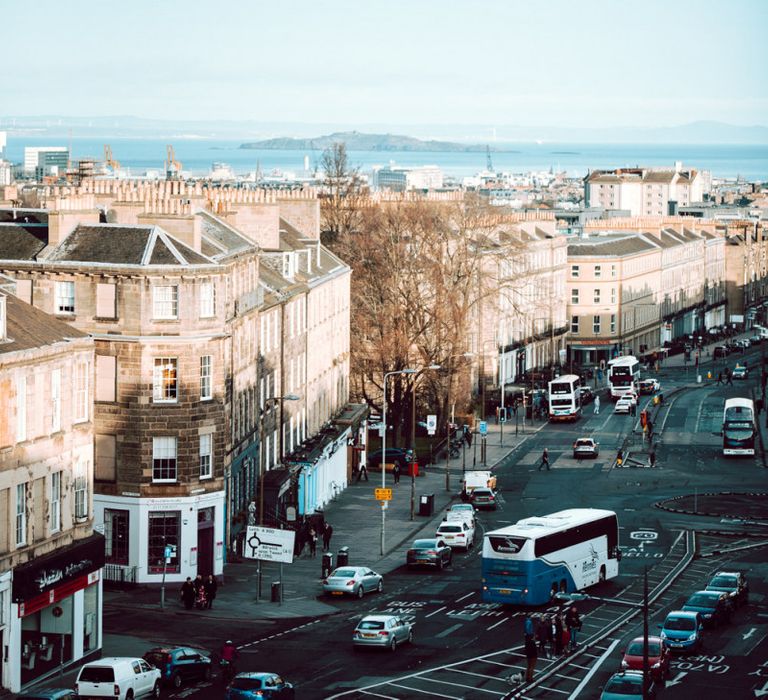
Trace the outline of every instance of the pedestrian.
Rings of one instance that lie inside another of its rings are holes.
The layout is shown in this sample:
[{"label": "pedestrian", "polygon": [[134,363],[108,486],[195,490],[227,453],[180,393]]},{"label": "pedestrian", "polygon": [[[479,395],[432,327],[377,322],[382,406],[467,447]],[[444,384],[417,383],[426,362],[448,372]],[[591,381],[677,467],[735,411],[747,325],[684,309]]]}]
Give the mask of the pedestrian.
[{"label": "pedestrian", "polygon": [[213,575],[209,575],[207,579],[204,584],[207,601],[207,609],[211,609],[214,600],[216,596],[217,592],[218,585],[216,579]]},{"label": "pedestrian", "polygon": [[194,582],[195,594],[195,607],[199,609],[204,609],[208,607],[208,603],[205,583],[202,577],[202,575],[198,574]]},{"label": "pedestrian", "polygon": [[570,645],[571,637],[569,629],[565,625],[561,623],[561,654],[567,654],[570,650]]},{"label": "pedestrian", "polygon": [[722,385],[723,383],[722,372],[718,372],[717,377],[717,383],[718,385]]},{"label": "pedestrian", "polygon": [[726,368],[726,381],[727,385],[729,385],[733,386],[732,378],[732,374],[729,368]]},{"label": "pedestrian", "polygon": [[330,543],[333,532],[333,528],[330,524],[326,522],[323,531],[322,540],[323,538],[323,551],[330,551]]},{"label": "pedestrian", "polygon": [[650,453],[649,454],[649,466],[652,468],[656,466],[656,456],[655,451],[652,446]]},{"label": "pedestrian", "polygon": [[535,633],[534,625],[532,617],[530,614],[526,614],[524,621],[524,637],[526,641],[533,638]]},{"label": "pedestrian", "polygon": [[194,585],[190,577],[187,577],[185,582],[182,585],[180,592],[181,599],[186,609],[188,610],[192,609],[195,598],[195,590]]},{"label": "pedestrian", "polygon": [[398,484],[400,480],[400,466],[398,461],[395,461],[392,472],[393,473],[394,481],[395,484]]},{"label": "pedestrian", "polygon": [[562,640],[563,630],[562,621],[560,615],[556,614],[551,616],[549,623],[552,655],[555,658],[562,654],[563,650]]},{"label": "pedestrian", "polygon": [[577,646],[577,632],[582,628],[582,623],[577,609],[575,605],[572,605],[566,613],[565,622],[568,631],[570,635],[570,649],[575,650]]},{"label": "pedestrian", "polygon": [[472,443],[472,431],[468,428],[470,427],[465,425],[465,435],[464,435],[466,443],[468,447],[471,447]]},{"label": "pedestrian", "polygon": [[616,466],[619,467],[623,466],[623,452],[621,448],[617,451],[616,462]]},{"label": "pedestrian", "polygon": [[536,635],[536,640],[539,652],[544,658],[548,658],[548,644],[549,634],[548,625],[543,615],[537,618]]},{"label": "pedestrian", "polygon": [[550,466],[548,454],[548,449],[544,448],[540,464],[537,470],[541,471],[542,467],[546,466],[546,470],[550,470]]},{"label": "pedestrian", "polygon": [[760,415],[761,410],[762,412],[764,406],[764,402],[762,398],[757,398],[755,401],[755,408],[756,414]]},{"label": "pedestrian", "polygon": [[310,556],[314,558],[316,556],[317,536],[315,529],[311,526],[309,533],[309,540]]},{"label": "pedestrian", "polygon": [[533,637],[526,637],[525,644],[525,650],[527,662],[526,676],[525,679],[526,683],[532,682],[534,678],[535,669],[537,658],[537,648],[536,643]]},{"label": "pedestrian", "polygon": [[368,475],[367,469],[365,463],[362,463],[359,470],[358,475],[358,482],[360,481],[364,478],[366,482],[369,480]]},{"label": "pedestrian", "polygon": [[635,417],[636,413],[636,402],[631,400],[630,405],[630,415]]},{"label": "pedestrian", "polygon": [[599,415],[600,407],[600,399],[598,395],[596,395],[594,401],[594,415]]}]

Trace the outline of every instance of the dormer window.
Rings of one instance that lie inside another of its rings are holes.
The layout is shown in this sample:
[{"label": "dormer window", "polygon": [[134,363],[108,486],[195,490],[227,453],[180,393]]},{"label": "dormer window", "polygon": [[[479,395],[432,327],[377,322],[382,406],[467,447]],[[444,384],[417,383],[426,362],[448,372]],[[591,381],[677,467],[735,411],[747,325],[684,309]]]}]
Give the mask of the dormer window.
[{"label": "dormer window", "polygon": [[294,252],[283,253],[282,276],[288,279],[293,279],[296,272],[296,257]]}]

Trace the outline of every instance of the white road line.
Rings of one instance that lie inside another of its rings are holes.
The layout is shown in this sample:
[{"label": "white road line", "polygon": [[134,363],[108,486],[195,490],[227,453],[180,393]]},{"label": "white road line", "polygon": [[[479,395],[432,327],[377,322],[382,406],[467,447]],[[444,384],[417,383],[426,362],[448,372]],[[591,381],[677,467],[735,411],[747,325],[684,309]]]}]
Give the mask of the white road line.
[{"label": "white road line", "polygon": [[474,591],[467,594],[456,600],[457,603],[462,601],[476,594],[475,593]]},{"label": "white road line", "polygon": [[510,668],[522,670],[524,666],[513,664],[507,664],[500,662],[488,659],[478,659],[475,661],[482,661],[480,662],[501,666],[506,668]]},{"label": "white road line", "polygon": [[463,626],[463,623],[458,623],[433,636],[439,638],[447,637],[452,633]]},{"label": "white road line", "polygon": [[568,695],[568,691],[565,691],[547,686],[540,686],[538,687],[549,692],[553,692],[560,693],[564,695]]},{"label": "white road line", "polygon": [[359,692],[366,695],[371,695],[375,697],[383,698],[387,700],[398,700],[395,697],[381,694],[372,692],[373,691],[364,691],[364,690]]},{"label": "white road line", "polygon": [[506,619],[501,619],[496,623],[486,628],[488,630],[494,629],[496,627],[507,621]]},{"label": "white road line", "polygon": [[493,695],[499,697],[507,693],[500,693],[497,691],[491,691],[463,684],[451,682],[445,680],[432,678],[424,676],[419,679],[421,680],[438,684],[447,685],[454,687],[469,689]]},{"label": "white road line", "polygon": [[428,618],[439,613],[447,608],[447,606],[443,606],[425,616],[425,618]]},{"label": "white road line", "polygon": [[569,697],[569,700],[576,700],[579,694],[586,686],[594,674],[605,660],[613,651],[618,644],[620,640],[616,639],[609,646],[603,654],[591,668],[573,692]]},{"label": "white road line", "polygon": [[421,694],[422,693],[452,700],[461,700],[463,699],[458,697],[440,694],[417,688],[410,687],[405,685],[392,682],[387,684],[390,685],[401,688]]},{"label": "white road line", "polygon": [[502,682],[505,682],[504,679],[498,677],[485,674],[478,673],[455,668],[447,668],[446,671],[479,677]]}]

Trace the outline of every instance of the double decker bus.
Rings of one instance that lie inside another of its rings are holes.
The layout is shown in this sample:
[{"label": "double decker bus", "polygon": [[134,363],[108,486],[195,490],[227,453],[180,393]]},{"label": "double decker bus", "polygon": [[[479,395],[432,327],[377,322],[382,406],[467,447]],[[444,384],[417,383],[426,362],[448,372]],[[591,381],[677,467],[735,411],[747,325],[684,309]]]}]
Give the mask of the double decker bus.
[{"label": "double decker bus", "polygon": [[576,375],[564,375],[549,382],[548,389],[549,421],[575,420],[581,415],[580,377]]},{"label": "double decker bus", "polygon": [[596,509],[570,509],[544,516],[522,519],[514,525],[486,533],[483,540],[482,561],[482,598],[484,602],[524,605],[536,605],[548,602],[555,593],[576,591],[618,575],[620,555],[618,519],[615,512]]},{"label": "double decker bus", "polygon": [[754,404],[752,400],[744,398],[731,398],[726,400],[723,415],[723,455],[730,456],[747,456],[756,454],[754,447],[756,431]]},{"label": "double decker bus", "polygon": [[633,389],[640,376],[640,362],[635,356],[623,356],[612,360],[608,362],[608,379],[612,398],[616,400]]}]

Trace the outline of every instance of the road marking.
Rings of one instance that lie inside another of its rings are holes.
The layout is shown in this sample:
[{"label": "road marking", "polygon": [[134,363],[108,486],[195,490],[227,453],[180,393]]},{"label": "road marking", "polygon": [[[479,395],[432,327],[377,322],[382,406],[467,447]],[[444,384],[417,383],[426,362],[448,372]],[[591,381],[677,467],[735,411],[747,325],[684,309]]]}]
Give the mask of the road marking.
[{"label": "road marking", "polygon": [[504,619],[501,619],[503,620],[500,620],[489,627],[485,628],[488,630],[494,629],[495,628],[508,620]]},{"label": "road marking", "polygon": [[443,698],[447,698],[449,700],[463,700],[461,698],[454,696],[445,695],[417,688],[410,687],[405,685],[392,682],[387,684],[393,686],[416,692],[418,694],[424,693],[430,695]]},{"label": "road marking", "polygon": [[386,700],[398,700],[395,697],[381,694],[370,691],[359,691],[362,693],[366,695],[370,695],[376,697],[383,698]]},{"label": "road marking", "polygon": [[485,674],[463,670],[455,668],[450,668],[445,670],[448,671],[468,675],[495,680],[502,680],[497,676],[493,676]]},{"label": "road marking", "polygon": [[684,677],[689,674],[686,672],[680,672],[674,678],[667,681],[665,687],[670,687],[682,683]]},{"label": "road marking", "polygon": [[490,694],[499,697],[501,694],[497,691],[493,691],[487,690],[473,686],[452,682],[442,679],[436,679],[425,676],[421,678],[421,680],[438,684],[451,686],[461,688],[469,689]]},{"label": "road marking", "polygon": [[474,591],[467,594],[456,600],[457,603],[462,601],[474,595],[475,593]]},{"label": "road marking", "polygon": [[747,633],[743,634],[743,640],[745,640],[752,636],[757,630],[757,628],[752,627]]},{"label": "road marking", "polygon": [[463,623],[458,623],[435,635],[434,636],[438,638],[442,638],[447,636],[463,626]]},{"label": "road marking", "polygon": [[448,606],[443,606],[432,612],[426,615],[425,618],[428,618],[446,609],[447,607]]},{"label": "road marking", "polygon": [[575,700],[579,694],[586,686],[591,678],[605,660],[613,651],[620,641],[621,640],[615,639],[608,647],[605,651],[593,665],[577,687],[569,697],[569,700]]},{"label": "road marking", "polygon": [[748,649],[745,655],[747,655],[747,656],[753,652],[762,642],[768,635],[763,634],[760,638],[756,640],[752,647]]}]

